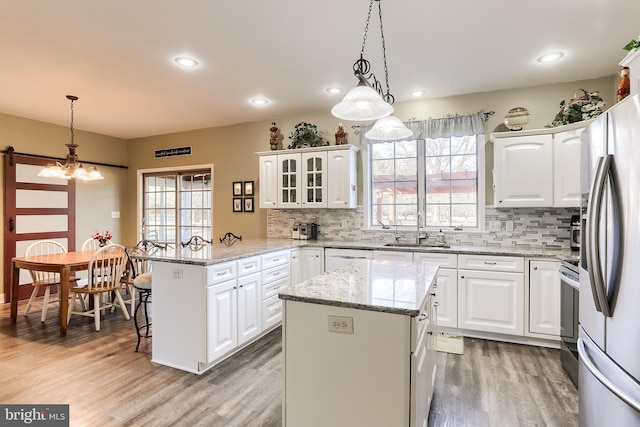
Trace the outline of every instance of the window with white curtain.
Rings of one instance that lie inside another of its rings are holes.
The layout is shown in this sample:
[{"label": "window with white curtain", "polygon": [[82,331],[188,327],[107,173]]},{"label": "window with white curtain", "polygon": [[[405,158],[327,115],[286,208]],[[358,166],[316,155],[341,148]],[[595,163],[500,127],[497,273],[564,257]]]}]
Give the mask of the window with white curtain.
[{"label": "window with white curtain", "polygon": [[366,142],[366,164],[368,183],[366,211],[368,228],[394,227],[416,229],[419,211],[421,215],[421,225],[429,229],[447,229],[460,228],[470,230],[480,230],[484,222],[484,113],[480,112],[474,115],[448,117],[420,122],[408,122],[408,126],[413,128],[416,139],[406,141]]},{"label": "window with white curtain", "polygon": [[212,216],[212,195],[211,170],[192,170],[188,171],[173,171],[143,174],[143,238],[154,240],[178,247],[180,242],[186,242],[193,236],[198,235],[207,240],[211,240]]}]

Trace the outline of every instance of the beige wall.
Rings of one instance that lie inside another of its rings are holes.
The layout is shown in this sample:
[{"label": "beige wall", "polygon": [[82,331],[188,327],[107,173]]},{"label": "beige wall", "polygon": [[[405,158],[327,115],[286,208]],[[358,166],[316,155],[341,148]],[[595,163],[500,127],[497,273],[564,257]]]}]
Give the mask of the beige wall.
[{"label": "beige wall", "polygon": [[[136,209],[138,192],[136,186],[138,170],[208,164],[214,164],[213,190],[214,218],[213,238],[217,238],[229,231],[251,238],[266,236],[266,210],[258,209],[253,213],[232,213],[232,181],[256,181],[256,192],[261,191],[258,179],[258,159],[254,152],[269,151],[269,128],[273,120],[260,121],[137,139],[129,141],[88,132],[76,130],[75,140],[79,145],[78,153],[81,160],[121,165],[127,165],[128,169],[101,167],[105,180],[101,182],[78,183],[77,189],[77,246],[96,229],[112,231],[115,241],[128,245],[135,243],[138,239]],[[510,108],[520,106],[528,108],[532,115],[527,129],[540,128],[551,122],[558,110],[560,101],[570,99],[578,89],[598,90],[610,107],[614,103],[618,77],[611,76],[598,79],[553,85],[475,94],[437,99],[419,100],[395,104],[395,115],[404,120],[414,117],[418,120],[450,114],[467,114],[482,110],[496,112],[487,123],[487,133],[506,130],[501,121]],[[69,128],[0,113],[0,141],[3,149],[11,145],[16,151],[64,158],[69,137]],[[297,123],[304,121],[316,124],[324,137],[334,144],[334,134],[338,121],[327,111],[322,113],[301,115],[275,119],[283,138],[283,146],[289,145],[288,137]],[[193,146],[192,156],[154,159],[154,149]],[[350,143],[359,144],[359,134],[345,122]],[[493,162],[492,147],[487,144],[487,171],[491,170]],[[120,212],[120,220],[110,218],[113,211]],[[491,203],[491,191],[487,191],[488,202]]]},{"label": "beige wall", "polygon": [[[258,159],[254,152],[269,151],[269,130],[272,120],[263,121],[136,139],[129,144],[129,183],[135,182],[136,170],[209,163],[214,163],[214,223],[213,238],[221,237],[227,230],[250,238],[266,236],[266,210],[257,209],[255,213],[233,213],[231,189],[233,181],[255,180],[257,192],[261,190],[258,180]],[[560,100],[570,100],[579,88],[599,91],[609,106],[614,104],[617,81],[615,75],[599,79],[545,86],[474,94],[447,98],[423,100],[395,104],[395,115],[405,121],[414,116],[418,120],[450,114],[468,114],[482,110],[496,112],[487,122],[487,140],[491,132],[508,130],[503,123],[504,116],[510,108],[520,106],[528,108],[531,114],[530,122],[526,129],[541,128],[552,121],[559,108]],[[283,146],[288,146],[288,138],[297,122],[306,121],[317,125],[322,136],[334,144],[335,129],[339,121],[327,112],[274,119],[283,137]],[[180,147],[193,146],[193,156],[154,159],[153,154],[155,149]],[[128,215],[124,234],[135,235],[136,231],[135,217]],[[359,144],[359,136],[349,123],[345,123],[350,143]],[[492,144],[487,144],[487,171],[491,170],[493,165]],[[126,199],[126,206],[135,206],[137,194],[129,190]],[[492,204],[492,191],[487,191],[487,202]],[[488,173],[487,190],[493,184]],[[359,179],[359,189],[363,188],[361,173]],[[362,204],[362,193],[358,201]]]},{"label": "beige wall", "polygon": [[[93,182],[79,182],[76,186],[76,215],[77,219],[76,236],[76,247],[79,248],[83,241],[97,229],[103,231],[107,229],[114,235],[114,241],[118,242],[122,241],[121,220],[111,218],[111,211],[118,211],[127,214],[123,203],[126,189],[126,169],[100,166],[100,171],[105,177],[105,181]],[[12,145],[16,152],[49,156],[58,158],[65,157],[69,149],[64,145],[70,141],[69,128],[8,115],[0,113],[0,145],[3,150]],[[120,139],[75,129],[75,141],[79,146],[77,152],[81,161],[92,161],[109,164],[127,165],[127,141]],[[0,266],[0,273],[4,278],[4,262]],[[3,189],[4,187],[4,169],[0,178]],[[0,198],[1,209],[4,213],[4,198]],[[1,227],[0,234],[4,242],[4,227]],[[4,259],[4,244],[1,250]]]}]

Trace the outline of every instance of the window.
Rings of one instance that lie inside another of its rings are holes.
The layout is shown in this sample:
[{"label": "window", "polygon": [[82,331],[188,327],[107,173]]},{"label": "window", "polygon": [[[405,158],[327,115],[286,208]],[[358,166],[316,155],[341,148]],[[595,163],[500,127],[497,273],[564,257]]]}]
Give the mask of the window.
[{"label": "window", "polygon": [[483,148],[484,134],[475,135],[428,138],[409,141],[385,142],[373,142],[368,145],[368,175],[369,179],[368,204],[368,224],[371,229],[390,226],[407,227],[417,227],[418,211],[422,214],[421,225],[433,229],[462,227],[468,229],[480,229],[484,219],[484,163]]},{"label": "window", "polygon": [[143,238],[171,244],[178,248],[179,243],[188,241],[192,236],[198,235],[207,240],[211,240],[212,214],[212,199],[211,170],[197,170],[182,172],[175,171],[143,174]]}]

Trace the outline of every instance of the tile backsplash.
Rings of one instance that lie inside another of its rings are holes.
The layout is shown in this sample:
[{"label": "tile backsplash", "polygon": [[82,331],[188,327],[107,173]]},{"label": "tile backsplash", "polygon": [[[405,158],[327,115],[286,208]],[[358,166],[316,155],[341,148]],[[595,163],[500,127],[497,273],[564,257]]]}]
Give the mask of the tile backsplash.
[{"label": "tile backsplash", "polygon": [[[502,209],[486,208],[485,212],[486,230],[489,230],[489,223],[499,224],[500,231],[473,232],[457,231],[445,232],[447,243],[451,245],[503,247],[569,249],[569,229],[571,216],[579,213],[579,208],[522,208]],[[387,243],[394,242],[394,230],[368,230],[364,228],[363,210],[361,206],[356,209],[309,209],[301,210],[287,209],[283,210],[269,209],[267,216],[267,238],[291,238],[291,228],[294,223],[315,222],[318,226],[318,239],[333,241]],[[415,240],[415,231],[400,231],[398,235],[404,235],[407,241]],[[509,220],[513,222],[513,231],[506,231],[506,225]],[[435,233],[430,233],[430,237],[435,237]]]}]

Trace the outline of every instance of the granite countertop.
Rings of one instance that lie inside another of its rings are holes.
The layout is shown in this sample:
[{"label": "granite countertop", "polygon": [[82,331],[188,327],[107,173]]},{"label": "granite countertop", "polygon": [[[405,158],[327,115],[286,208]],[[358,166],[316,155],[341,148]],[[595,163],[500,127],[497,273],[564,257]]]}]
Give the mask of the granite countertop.
[{"label": "granite countertop", "polygon": [[312,247],[346,249],[377,250],[412,252],[466,254],[480,254],[502,256],[515,256],[552,258],[562,260],[579,258],[578,252],[567,249],[523,248],[488,247],[478,246],[452,246],[447,248],[428,246],[417,247],[413,246],[387,246],[383,243],[359,242],[349,242],[314,240],[268,239],[240,240],[229,246],[219,243],[214,243],[199,250],[193,250],[186,248],[160,250],[145,257],[153,261],[160,261],[199,265],[210,265],[239,259],[244,257],[258,255],[283,249],[291,249],[299,247]]},{"label": "granite countertop", "polygon": [[316,240],[314,241],[303,241],[305,246],[314,246],[327,248],[346,249],[383,250],[409,252],[446,253],[459,254],[477,254],[503,256],[516,256],[531,257],[554,258],[561,260],[568,259],[579,259],[579,252],[568,249],[546,248],[495,247],[481,246],[452,246],[448,247],[426,246],[416,247],[409,243],[405,247],[400,244],[397,246],[387,246],[383,243],[359,242],[349,242],[327,241]]},{"label": "granite countertop", "polygon": [[157,250],[143,258],[154,261],[172,262],[184,264],[203,265],[210,265],[235,260],[246,257],[264,254],[278,250],[291,249],[300,246],[299,241],[295,240],[275,239],[257,239],[251,240],[236,241],[232,246],[227,246],[221,243],[213,243],[198,250],[193,250],[189,248],[169,248],[165,250]]},{"label": "granite countertop", "polygon": [[437,263],[411,263],[395,261],[367,260],[356,260],[350,264],[288,287],[279,293],[280,299],[310,303],[414,316],[418,316],[430,287],[434,283],[438,270]]}]

